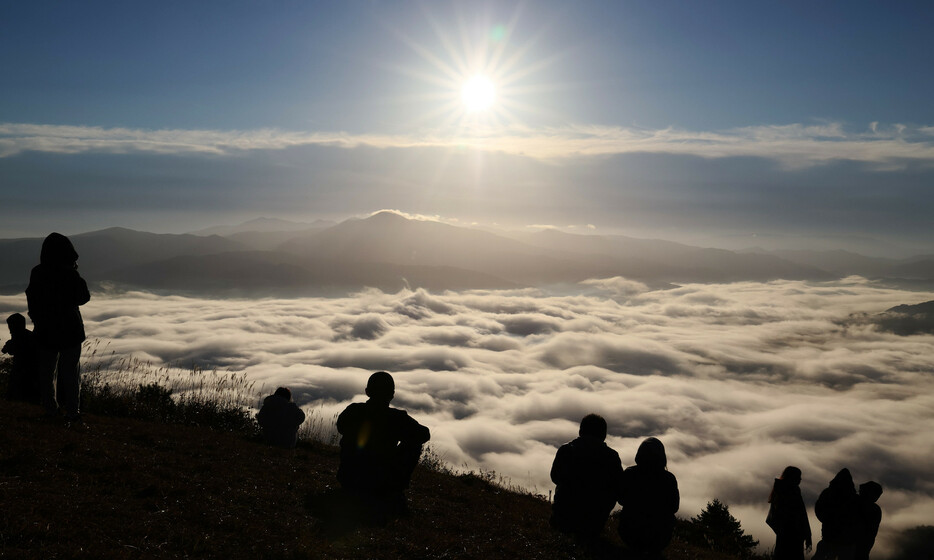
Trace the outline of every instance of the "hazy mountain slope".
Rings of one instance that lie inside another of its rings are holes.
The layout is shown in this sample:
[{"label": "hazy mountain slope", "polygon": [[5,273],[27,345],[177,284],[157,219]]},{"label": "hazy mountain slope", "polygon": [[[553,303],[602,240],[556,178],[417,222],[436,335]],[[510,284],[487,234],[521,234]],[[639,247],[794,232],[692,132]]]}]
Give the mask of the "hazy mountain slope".
[{"label": "hazy mountain slope", "polygon": [[[112,270],[182,255],[203,255],[240,250],[244,247],[240,243],[217,236],[202,237],[186,234],[156,234],[115,227],[102,230],[74,235],[70,237],[79,254],[79,269],[82,275],[91,282],[108,280]],[[27,286],[30,270],[38,264],[43,238],[0,241],[0,262],[4,263],[0,271],[0,285],[8,286],[11,291],[22,291]]]},{"label": "hazy mountain slope", "polygon": [[623,275],[634,277],[656,277],[664,274],[670,281],[710,281],[765,280],[779,278],[802,279],[829,279],[832,275],[815,267],[799,265],[770,255],[742,254],[720,249],[699,248],[662,240],[638,239],[620,236],[575,235],[552,230],[546,230],[542,232],[515,234],[515,238],[534,246],[550,248],[572,253],[613,259],[615,268]]},{"label": "hazy mountain slope", "polygon": [[[738,253],[726,250],[694,247],[673,242],[617,236],[577,235],[555,231],[503,234],[435,222],[409,219],[386,211],[365,219],[352,219],[333,226],[291,231],[294,222],[281,223],[267,220],[248,222],[243,227],[286,228],[279,231],[240,231],[221,236],[158,234],[113,228],[71,236],[80,254],[80,272],[91,284],[110,281],[134,288],[206,293],[281,294],[342,293],[368,286],[395,291],[406,285],[434,290],[504,288],[578,282],[590,278],[622,276],[652,284],[694,282],[766,281],[774,279],[828,280],[852,274],[905,282],[934,282],[934,258],[926,256],[898,261],[866,257],[842,251],[821,252],[799,251]],[[0,240],[0,286],[6,294],[23,291],[31,268],[38,262],[41,238]]]},{"label": "hazy mountain slope", "polygon": [[501,289],[518,287],[514,283],[478,272],[443,266],[432,267],[386,263],[352,262],[347,261],[296,259],[294,254],[278,252],[243,251],[212,255],[184,256],[127,267],[112,273],[109,279],[125,285],[182,293],[211,293],[219,295],[272,295],[283,296],[344,294],[367,287],[373,287],[389,292],[395,292],[405,287],[416,288],[420,287],[435,291],[450,289]]},{"label": "hazy mountain slope", "polygon": [[275,218],[260,217],[237,225],[224,225],[214,226],[195,231],[189,233],[193,235],[204,236],[214,235],[225,236],[248,232],[293,232],[324,228],[334,226],[335,222],[324,220],[316,220],[310,223],[304,222],[297,222]]},{"label": "hazy mountain slope", "polygon": [[837,274],[841,276],[858,275],[873,277],[887,274],[888,270],[899,262],[898,260],[878,257],[868,257],[860,254],[842,250],[821,251],[801,250],[777,250],[764,253],[777,256],[791,262],[820,269]]}]

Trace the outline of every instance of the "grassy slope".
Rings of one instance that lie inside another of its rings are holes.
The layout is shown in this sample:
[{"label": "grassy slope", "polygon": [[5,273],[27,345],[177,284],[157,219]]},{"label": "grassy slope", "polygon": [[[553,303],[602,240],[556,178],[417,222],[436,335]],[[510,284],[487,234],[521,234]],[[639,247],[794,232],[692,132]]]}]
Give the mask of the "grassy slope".
[{"label": "grassy slope", "polygon": [[[333,498],[338,458],[336,448],[303,442],[294,452],[270,448],[236,433],[108,416],[87,415],[85,427],[70,427],[42,417],[39,407],[3,401],[0,408],[0,557],[6,558],[343,558],[631,558],[609,530],[598,550],[585,550],[548,527],[550,505],[541,498],[509,492],[476,475],[453,475],[419,467],[409,491],[411,513],[380,527],[346,523]],[[668,550],[668,559],[714,559],[722,557],[675,541]]]}]

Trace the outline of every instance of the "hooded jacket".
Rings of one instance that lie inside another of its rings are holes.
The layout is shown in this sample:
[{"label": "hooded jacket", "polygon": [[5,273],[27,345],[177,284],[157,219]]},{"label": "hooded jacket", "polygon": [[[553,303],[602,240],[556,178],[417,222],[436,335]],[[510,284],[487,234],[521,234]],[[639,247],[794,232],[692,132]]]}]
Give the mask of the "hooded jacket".
[{"label": "hooded jacket", "polygon": [[82,318],[78,307],[90,301],[90,295],[86,282],[77,272],[77,263],[78,255],[69,239],[58,233],[52,233],[43,242],[40,258],[40,264],[32,269],[29,284],[26,290],[28,313],[35,326],[34,332],[41,346],[59,351],[83,342],[86,337]]}]

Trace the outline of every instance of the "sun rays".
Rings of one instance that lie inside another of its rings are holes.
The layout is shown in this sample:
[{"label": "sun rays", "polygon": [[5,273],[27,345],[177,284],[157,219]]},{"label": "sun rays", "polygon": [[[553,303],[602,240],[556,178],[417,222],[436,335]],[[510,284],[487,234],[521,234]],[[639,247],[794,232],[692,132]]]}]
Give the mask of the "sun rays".
[{"label": "sun rays", "polygon": [[532,57],[543,31],[516,43],[513,36],[522,11],[520,6],[506,23],[485,21],[468,24],[463,16],[457,17],[457,26],[445,26],[429,14],[424,14],[433,34],[431,45],[395,29],[393,34],[417,56],[413,63],[395,67],[396,71],[414,79],[424,87],[424,93],[413,95],[403,101],[422,104],[423,109],[414,112],[416,116],[410,124],[413,129],[429,129],[438,134],[460,137],[486,136],[514,125],[523,125],[530,116],[546,113],[547,109],[535,100],[537,93],[546,92],[549,88],[532,83],[537,74],[548,66],[549,59]]}]

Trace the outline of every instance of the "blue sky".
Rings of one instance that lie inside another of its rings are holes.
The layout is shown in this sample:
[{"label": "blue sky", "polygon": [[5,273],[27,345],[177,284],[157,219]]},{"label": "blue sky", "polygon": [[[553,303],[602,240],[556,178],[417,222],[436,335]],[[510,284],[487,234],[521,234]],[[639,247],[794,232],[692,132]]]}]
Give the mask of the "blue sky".
[{"label": "blue sky", "polygon": [[[264,215],[293,219],[336,218],[388,208],[468,222],[510,225],[548,224],[724,245],[766,239],[822,248],[833,240],[873,239],[866,251],[933,252],[934,86],[934,6],[928,3],[808,2],[254,2],[11,2],[0,5],[0,146],[0,236],[39,235],[51,229],[75,232],[117,225],[160,231],[182,231]],[[461,101],[461,85],[474,74],[488,76],[497,94],[489,110],[468,112]]]}]

